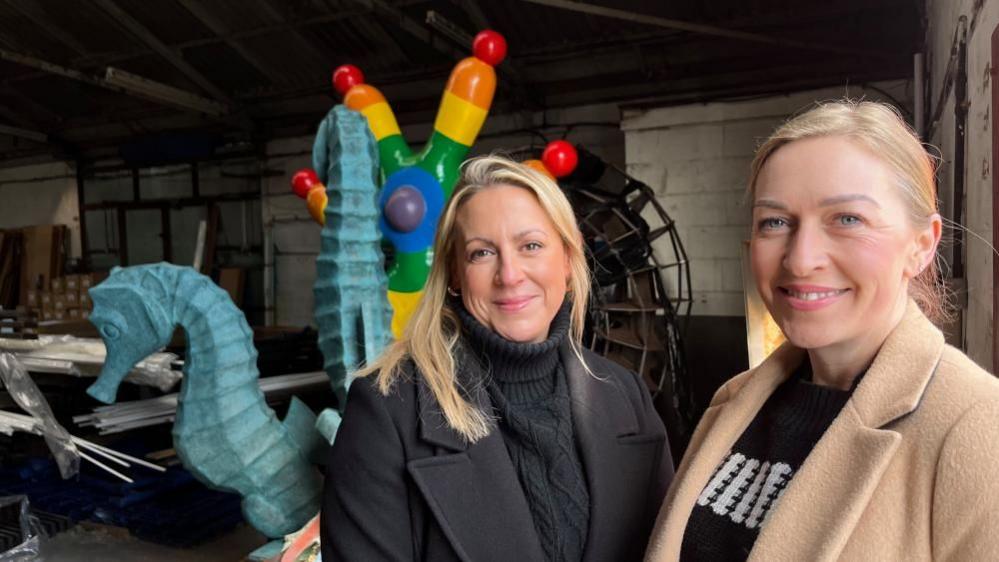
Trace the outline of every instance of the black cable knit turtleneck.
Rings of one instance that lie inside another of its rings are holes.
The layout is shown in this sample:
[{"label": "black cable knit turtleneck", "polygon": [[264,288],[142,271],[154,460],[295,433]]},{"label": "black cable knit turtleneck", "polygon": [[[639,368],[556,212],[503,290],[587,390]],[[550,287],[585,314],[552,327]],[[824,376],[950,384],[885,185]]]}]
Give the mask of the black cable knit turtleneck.
[{"label": "black cable knit turtleneck", "polygon": [[582,465],[576,449],[567,384],[558,351],[569,331],[570,305],[567,301],[552,320],[547,340],[537,343],[517,343],[503,338],[480,323],[458,303],[455,307],[458,311],[467,345],[489,373],[488,392],[499,417],[499,425],[508,451],[515,467],[547,559],[553,562],[581,560],[588,530],[589,514],[589,494]]}]

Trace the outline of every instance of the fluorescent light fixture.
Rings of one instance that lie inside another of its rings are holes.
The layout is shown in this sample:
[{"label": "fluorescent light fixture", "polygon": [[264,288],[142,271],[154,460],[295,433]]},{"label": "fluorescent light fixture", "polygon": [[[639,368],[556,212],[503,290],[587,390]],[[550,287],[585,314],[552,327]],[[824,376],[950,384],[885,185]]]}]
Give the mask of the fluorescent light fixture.
[{"label": "fluorescent light fixture", "polygon": [[104,78],[106,84],[122,89],[127,93],[153,101],[218,117],[230,113],[227,105],[193,93],[142,77],[114,67],[107,67]]},{"label": "fluorescent light fixture", "polygon": [[41,143],[47,142],[48,138],[46,134],[39,132],[20,128],[6,125],[0,124],[0,134],[4,134],[12,136],[26,139]]}]

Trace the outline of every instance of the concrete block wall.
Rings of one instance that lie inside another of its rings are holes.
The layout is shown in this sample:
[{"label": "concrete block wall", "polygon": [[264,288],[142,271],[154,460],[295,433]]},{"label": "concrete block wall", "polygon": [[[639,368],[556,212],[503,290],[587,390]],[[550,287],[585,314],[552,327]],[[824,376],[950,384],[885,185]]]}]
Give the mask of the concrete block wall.
[{"label": "concrete block wall", "polygon": [[[958,342],[973,360],[990,371],[994,368],[992,356],[995,337],[993,266],[995,241],[993,234],[992,208],[994,204],[992,183],[995,166],[999,164],[992,161],[993,140],[992,113],[998,109],[991,107],[993,72],[999,62],[991,59],[991,36],[999,24],[999,3],[970,0],[926,0],[929,24],[926,41],[930,88],[929,109],[933,112],[941,108],[939,121],[929,123],[928,141],[938,147],[942,160],[938,176],[944,216],[953,217],[955,209],[965,209],[963,225],[967,230],[963,247],[953,247],[950,252],[963,252],[966,270],[967,306],[962,312],[962,341]],[[955,152],[954,89],[947,86],[946,73],[962,15],[967,23],[967,97],[969,102],[965,143],[965,168],[957,171],[953,166]],[[965,201],[954,201],[953,180],[955,174],[963,175],[965,182]]]},{"label": "concrete block wall", "polygon": [[[694,301],[692,311],[693,316],[745,316],[741,266],[744,241],[748,239],[750,211],[745,204],[745,185],[755,148],[783,121],[817,101],[835,99],[848,95],[855,98],[882,99],[882,93],[859,86],[831,88],[747,101],[701,104],[641,110],[626,110],[621,127],[625,135],[625,156],[628,173],[650,185],[665,209],[675,221],[689,260]],[[877,84],[877,88],[906,103],[911,97],[911,85],[903,80]],[[672,261],[672,251],[666,238],[660,238],[655,249],[662,261]]]}]

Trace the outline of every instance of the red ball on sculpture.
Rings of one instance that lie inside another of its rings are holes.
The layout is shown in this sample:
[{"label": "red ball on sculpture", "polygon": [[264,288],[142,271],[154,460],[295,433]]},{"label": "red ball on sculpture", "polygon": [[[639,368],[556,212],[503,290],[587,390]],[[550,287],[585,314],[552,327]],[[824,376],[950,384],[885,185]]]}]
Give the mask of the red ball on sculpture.
[{"label": "red ball on sculpture", "polygon": [[564,177],[572,173],[578,163],[578,154],[573,145],[566,141],[562,140],[559,140],[549,143],[543,152],[541,159],[547,169],[557,178]]},{"label": "red ball on sculpture", "polygon": [[291,183],[293,193],[304,200],[313,187],[320,183],[317,175],[315,171],[311,169],[303,169],[298,171],[292,176]]},{"label": "red ball on sculpture", "polygon": [[507,53],[507,44],[505,38],[500,33],[490,30],[485,30],[478,33],[473,40],[473,53],[475,57],[492,66],[498,65],[505,57]]},{"label": "red ball on sculpture", "polygon": [[354,85],[364,84],[364,76],[361,70],[356,66],[349,64],[339,66],[334,72],[332,79],[333,85],[336,91],[344,96]]}]

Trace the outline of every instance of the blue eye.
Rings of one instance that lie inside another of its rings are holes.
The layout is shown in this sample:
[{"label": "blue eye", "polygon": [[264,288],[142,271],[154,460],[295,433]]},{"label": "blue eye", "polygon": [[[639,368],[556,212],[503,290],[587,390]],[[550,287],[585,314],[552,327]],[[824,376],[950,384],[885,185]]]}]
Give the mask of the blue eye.
[{"label": "blue eye", "polygon": [[480,249],[474,250],[469,254],[469,261],[476,261],[484,258],[490,255],[491,251],[486,249]]},{"label": "blue eye", "polygon": [[775,230],[787,225],[788,223],[785,219],[777,217],[769,217],[761,220],[758,224],[758,229],[765,231],[771,230]]},{"label": "blue eye", "polygon": [[854,215],[840,215],[838,218],[839,223],[844,226],[852,226],[857,225],[862,223],[862,220],[858,217]]}]

